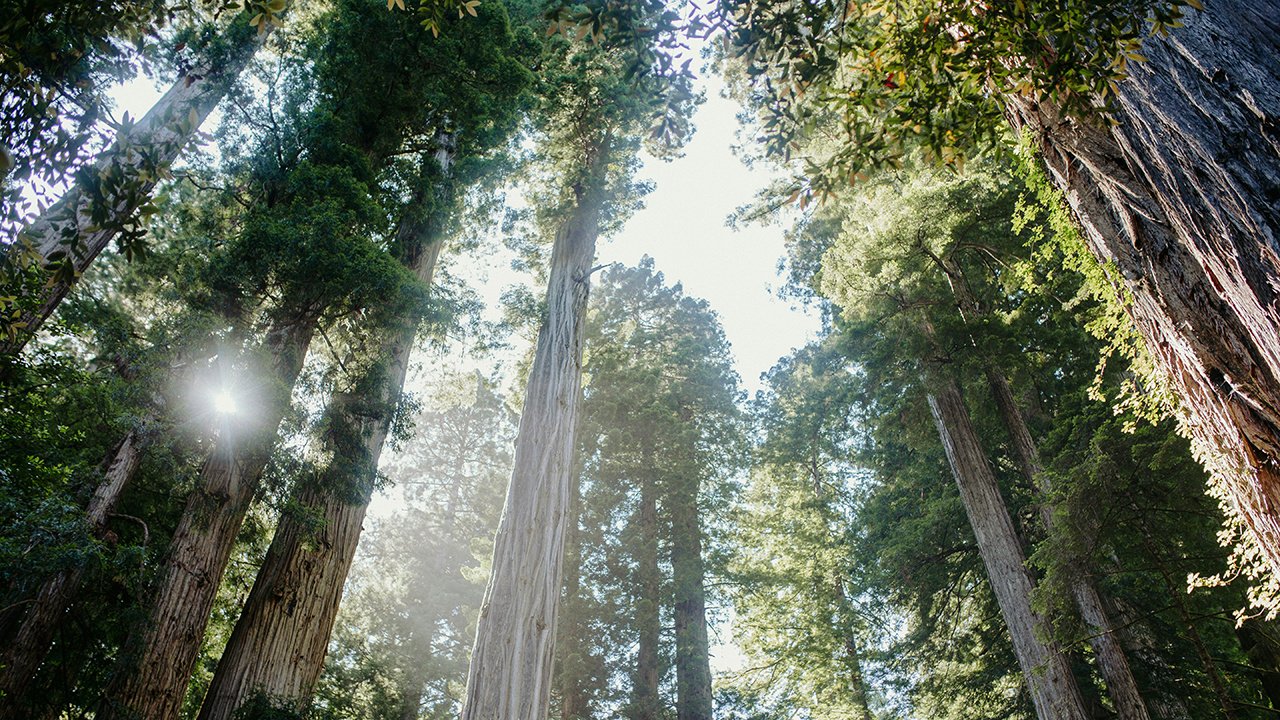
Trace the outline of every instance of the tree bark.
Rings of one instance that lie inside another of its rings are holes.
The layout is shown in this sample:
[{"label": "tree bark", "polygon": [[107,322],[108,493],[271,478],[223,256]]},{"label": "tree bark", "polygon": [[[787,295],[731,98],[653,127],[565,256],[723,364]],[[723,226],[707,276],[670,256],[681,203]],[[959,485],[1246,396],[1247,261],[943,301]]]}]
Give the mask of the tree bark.
[{"label": "tree bark", "polygon": [[560,689],[560,720],[582,720],[590,717],[587,697],[583,682],[586,670],[582,657],[582,641],[586,631],[577,613],[582,612],[581,583],[582,561],[582,543],[580,526],[582,513],[580,479],[576,478],[570,483],[569,526],[566,539],[564,596],[566,622],[561,624],[557,661]]},{"label": "tree bark", "polygon": [[[56,572],[42,584],[13,641],[0,657],[0,665],[3,669],[0,679],[0,720],[14,720],[25,715],[32,683],[40,666],[45,660],[59,623],[74,599],[87,568],[82,564]],[[145,438],[142,431],[133,430],[126,435],[107,459],[103,477],[87,507],[85,523],[94,535],[101,536],[122,494],[140,465]]]},{"label": "tree bark", "polygon": [[640,498],[636,521],[637,525],[635,587],[635,622],[638,639],[638,645],[633,692],[632,720],[658,720],[662,708],[659,693],[660,675],[659,652],[661,629],[659,610],[661,581],[658,564],[659,545],[657,507],[658,489],[654,473],[652,441],[645,437],[642,442]]},{"label": "tree bark", "polygon": [[207,458],[201,472],[200,487],[191,494],[172,539],[152,599],[147,622],[122,653],[97,715],[98,720],[170,720],[177,716],[199,651],[208,619],[236,539],[274,445],[279,425],[290,405],[290,395],[316,327],[316,318],[310,316],[278,319],[266,337],[266,349],[272,360],[271,378],[275,386],[264,394],[256,424],[238,435],[227,422],[212,454]]},{"label": "tree bark", "polygon": [[264,42],[272,26],[267,22],[260,33],[247,26],[247,12],[227,31],[233,45],[215,59],[189,68],[157,103],[133,126],[121,134],[94,166],[89,175],[97,181],[90,187],[81,182],[71,188],[60,200],[22,231],[9,251],[7,261],[14,269],[27,266],[23,256],[29,247],[36,263],[44,269],[65,259],[70,262],[73,278],[51,277],[51,282],[42,285],[38,295],[20,300],[25,309],[20,321],[26,324],[15,337],[0,339],[0,354],[13,354],[20,351],[65,297],[74,283],[114,238],[133,221],[139,208],[150,199],[155,187]]},{"label": "tree bark", "polygon": [[677,696],[677,720],[712,720],[712,681],[709,662],[709,646],[705,606],[705,574],[698,500],[698,479],[670,479],[666,510],[672,523],[671,558],[673,575]]},{"label": "tree bark", "polygon": [[1047,103],[1020,97],[1006,98],[1007,113],[1015,128],[1033,131],[1054,185],[1062,190],[1094,254],[1118,269],[1119,280],[1132,297],[1130,312],[1158,366],[1181,401],[1181,415],[1207,465],[1218,479],[1275,573],[1280,571],[1280,202],[1280,3],[1275,0],[1214,0],[1201,11],[1188,11],[1184,27],[1142,43],[1147,62],[1131,63],[1115,102],[1115,126],[1066,118]]},{"label": "tree bark", "polygon": [[582,350],[590,271],[601,221],[604,167],[611,153],[607,134],[599,146],[588,150],[586,179],[574,187],[575,201],[569,216],[557,232],[552,252],[547,297],[547,315],[540,330],[516,442],[513,471],[496,538],[491,573],[483,601],[469,672],[461,720],[542,720],[548,710],[565,537],[581,383]]},{"label": "tree bark", "polygon": [[1084,720],[1088,717],[1067,657],[1049,640],[1047,624],[1031,608],[1032,581],[1025,568],[1025,557],[991,468],[958,389],[953,381],[946,381],[928,400],[936,426],[970,521],[995,595],[1011,637],[1014,649],[1038,717],[1042,720]]},{"label": "tree bark", "polygon": [[[1105,611],[1103,602],[1086,568],[1075,562],[1071,563],[1069,585],[1074,603],[1089,634],[1089,642],[1118,717],[1122,720],[1150,720],[1150,716],[1133,674],[1126,654],[1115,633],[1115,628]],[[1017,406],[1007,379],[999,369],[987,363],[986,375],[1021,471],[1027,481],[1038,490],[1041,498],[1040,513],[1046,530],[1052,532],[1055,524],[1052,489],[1043,469],[1037,449],[1025,420]]]},{"label": "tree bark", "polygon": [[[201,708],[198,720],[229,720],[244,703],[260,692],[286,706],[304,710],[310,704],[324,661],[348,573],[355,554],[376,478],[379,459],[401,395],[418,326],[417,318],[400,318],[399,327],[386,328],[373,352],[373,368],[348,391],[335,393],[326,412],[328,428],[323,444],[329,461],[322,475],[307,483],[296,496],[298,504],[320,519],[319,529],[313,529],[313,522],[288,512],[281,517],[273,541],[222,656]],[[418,221],[406,220],[398,231],[401,260],[424,284],[432,281],[442,246],[437,217]],[[446,167],[451,158],[440,160]]]}]

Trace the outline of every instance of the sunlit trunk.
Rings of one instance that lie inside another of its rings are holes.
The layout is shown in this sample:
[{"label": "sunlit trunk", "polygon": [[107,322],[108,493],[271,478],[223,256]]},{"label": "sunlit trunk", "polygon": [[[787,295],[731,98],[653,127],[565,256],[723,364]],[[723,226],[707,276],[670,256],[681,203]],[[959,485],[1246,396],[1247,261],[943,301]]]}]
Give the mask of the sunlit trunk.
[{"label": "sunlit trunk", "polygon": [[583,340],[591,267],[600,230],[605,162],[611,154],[607,137],[587,152],[587,177],[575,187],[574,204],[556,234],[549,271],[546,316],[539,333],[516,442],[513,471],[495,542],[491,574],[483,601],[469,672],[461,720],[543,720],[548,710],[557,619],[574,450],[574,435],[580,399]]},{"label": "sunlit trunk", "polygon": [[1280,570],[1280,202],[1280,10],[1277,0],[1213,0],[1201,11],[1188,10],[1184,27],[1143,41],[1144,62],[1131,62],[1114,104],[1114,123],[1088,123],[1061,116],[1053,107],[1016,96],[1005,100],[1013,126],[1033,131],[1053,183],[1063,191],[1094,254],[1117,270],[1114,280],[1133,296],[1130,312],[1159,368],[1181,401],[1181,414],[1208,468],[1213,471],[1275,572]]},{"label": "sunlit trunk", "polygon": [[987,457],[971,421],[968,410],[955,383],[948,380],[928,400],[942,444],[955,479],[994,593],[1012,641],[1012,645],[1039,720],[1084,720],[1088,717],[1067,657],[1049,638],[1051,628],[1031,607],[1032,582],[1027,572],[1022,548]]},{"label": "sunlit trunk", "polygon": [[[21,287],[5,292],[18,295],[25,325],[15,338],[0,340],[0,353],[17,353],[49,317],[79,277],[95,259],[124,229],[136,230],[138,209],[150,200],[155,187],[265,41],[271,24],[262,33],[248,26],[246,13],[226,33],[232,45],[213,59],[189,68],[154,106],[106,150],[85,177],[91,179],[75,184],[59,201],[19,233],[18,242],[9,249],[6,261],[16,268],[32,262],[50,272],[67,261],[69,271],[55,272],[34,296],[24,297]],[[22,257],[30,248],[31,259]]]},{"label": "sunlit trunk", "polygon": [[[415,318],[398,318],[399,326],[382,329],[370,351],[373,360],[366,376],[355,379],[351,390],[335,392],[326,411],[325,432],[322,445],[327,465],[318,477],[309,479],[293,497],[305,514],[287,512],[281,516],[270,548],[216,670],[201,709],[199,720],[230,720],[245,702],[260,693],[283,705],[300,709],[309,706],[323,665],[345,582],[355,555],[376,478],[379,459],[393,422],[405,381],[418,324]],[[442,245],[437,217],[403,223],[399,232],[400,260],[426,285],[432,281]]]},{"label": "sunlit trunk", "polygon": [[313,316],[279,318],[267,334],[265,351],[272,361],[267,392],[263,393],[253,422],[241,425],[240,421],[226,422],[215,449],[202,466],[199,487],[190,494],[156,583],[149,594],[148,620],[127,643],[98,711],[97,720],[170,720],[177,717],[199,651],[212,607],[239,531],[274,446],[279,425],[290,405],[290,396],[317,324]]}]

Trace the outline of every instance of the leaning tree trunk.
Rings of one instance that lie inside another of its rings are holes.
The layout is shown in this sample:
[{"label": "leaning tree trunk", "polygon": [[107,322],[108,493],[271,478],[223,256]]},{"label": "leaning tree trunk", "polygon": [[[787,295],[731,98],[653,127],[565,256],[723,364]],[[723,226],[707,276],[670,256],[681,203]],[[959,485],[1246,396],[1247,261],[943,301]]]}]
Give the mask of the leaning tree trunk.
[{"label": "leaning tree trunk", "polygon": [[662,708],[659,695],[660,674],[659,651],[661,628],[659,609],[660,599],[660,579],[658,562],[659,546],[657,507],[657,484],[654,477],[652,440],[642,437],[640,499],[636,520],[637,526],[634,612],[638,641],[631,719],[636,720],[658,720]]},{"label": "leaning tree trunk", "polygon": [[995,595],[1011,637],[1012,644],[1038,717],[1042,720],[1086,720],[1087,716],[1082,699],[1066,655],[1050,641],[1047,624],[1031,607],[1032,582],[1026,570],[1022,548],[991,468],[958,389],[953,381],[947,381],[928,399],[946,455],[956,481]]},{"label": "leaning tree trunk", "polygon": [[[1146,705],[1140,693],[1126,654],[1115,632],[1115,627],[1106,613],[1102,599],[1087,569],[1078,562],[1071,562],[1068,584],[1076,607],[1089,633],[1089,642],[1120,720],[1151,720]],[[1009,435],[1016,460],[1025,479],[1038,490],[1041,498],[1040,513],[1045,529],[1051,533],[1055,525],[1054,508],[1050,501],[1052,488],[1043,470],[1038,451],[1026,423],[1016,403],[1007,379],[994,365],[987,364],[986,374],[1003,423]]]},{"label": "leaning tree trunk", "polygon": [[[301,710],[310,704],[324,661],[348,573],[355,554],[375,482],[380,455],[392,425],[403,388],[418,327],[417,318],[398,318],[395,325],[379,331],[380,341],[372,350],[372,366],[348,391],[335,393],[326,412],[328,428],[322,443],[329,463],[319,477],[309,480],[296,497],[299,506],[308,510],[306,519],[287,512],[280,519],[273,540],[206,693],[198,720],[230,720],[239,708],[259,693],[278,703]],[[442,246],[439,218],[416,218],[416,206],[398,231],[401,262],[424,284],[431,284]],[[438,160],[446,170],[452,158],[446,152]],[[321,519],[316,530],[313,515]]]},{"label": "leaning tree trunk", "polygon": [[1063,191],[1094,254],[1118,269],[1121,283],[1133,295],[1130,312],[1170,387],[1181,398],[1181,415],[1202,456],[1274,571],[1280,571],[1280,202],[1280,0],[1212,0],[1203,11],[1188,11],[1184,27],[1142,43],[1146,62],[1131,63],[1114,104],[1114,125],[1065,118],[1052,107],[1015,96],[1007,100],[1007,112],[1015,128],[1032,130],[1054,184]]},{"label": "leaning tree trunk", "polygon": [[0,340],[0,354],[18,353],[67,294],[74,283],[114,238],[137,222],[137,210],[149,201],[156,185],[264,43],[272,24],[266,23],[260,32],[248,25],[249,14],[245,12],[227,32],[232,46],[212,60],[190,67],[140,121],[120,135],[87,175],[94,183],[77,183],[56,203],[19,234],[6,259],[16,273],[33,261],[51,275],[34,296],[23,297],[21,287],[7,293],[19,296],[18,305],[23,308],[18,334]]},{"label": "leaning tree trunk", "polygon": [[301,368],[316,325],[314,316],[278,320],[267,334],[266,348],[273,365],[270,375],[275,386],[265,393],[256,423],[243,436],[231,431],[230,421],[201,470],[200,487],[191,493],[168,550],[160,578],[152,592],[147,622],[137,637],[130,639],[105,693],[97,720],[170,720],[177,717],[200,647],[209,615],[238,534],[272,450],[280,422],[290,406],[291,391]]},{"label": "leaning tree trunk", "polygon": [[513,471],[495,541],[492,570],[481,607],[461,720],[542,720],[548,711],[569,502],[576,421],[580,399],[583,339],[591,266],[600,229],[605,163],[611,154],[607,135],[587,160],[587,178],[574,186],[575,204],[554,238],[548,284],[546,317],[540,330],[516,441]]},{"label": "leaning tree trunk", "polygon": [[705,605],[705,570],[702,552],[702,533],[698,505],[698,479],[674,478],[668,492],[666,509],[671,521],[671,556],[673,579],[675,639],[675,658],[677,689],[677,720],[712,720],[712,682],[709,660],[709,645]]},{"label": "leaning tree trunk", "polygon": [[[56,630],[77,592],[87,568],[81,564],[58,572],[42,584],[14,639],[0,657],[0,699],[0,720],[14,720],[25,715],[29,692],[38,670],[48,653]],[[134,429],[123,438],[106,460],[103,477],[87,507],[85,523],[94,535],[101,535],[123,492],[140,465],[143,447],[146,441],[144,431]]]}]

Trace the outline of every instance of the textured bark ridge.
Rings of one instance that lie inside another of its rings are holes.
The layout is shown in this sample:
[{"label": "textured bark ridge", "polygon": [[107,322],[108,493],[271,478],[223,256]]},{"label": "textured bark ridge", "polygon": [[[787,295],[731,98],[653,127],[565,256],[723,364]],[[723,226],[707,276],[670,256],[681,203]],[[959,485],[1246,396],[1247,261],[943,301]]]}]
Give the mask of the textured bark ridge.
[{"label": "textured bark ridge", "polygon": [[[1150,720],[1150,715],[1139,690],[1126,655],[1088,569],[1073,562],[1069,582],[1074,604],[1089,633],[1089,642],[1120,720]],[[1023,476],[1039,491],[1042,499],[1052,497],[1052,488],[1044,474],[1039,454],[1028,427],[1016,403],[1007,379],[998,368],[988,364],[986,375]],[[1046,529],[1052,531],[1055,522],[1053,505],[1041,501],[1041,517]]]},{"label": "textured bark ridge", "polygon": [[[26,715],[22,707],[38,669],[47,655],[58,624],[74,599],[86,570],[85,566],[80,565],[56,573],[42,584],[11,645],[0,656],[0,695],[5,701],[0,707],[0,720],[15,720]],[[101,535],[122,494],[139,467],[145,440],[141,431],[135,430],[127,434],[110,455],[106,463],[103,478],[90,501],[86,513],[86,523],[95,535]]]},{"label": "textured bark ridge", "polygon": [[673,579],[677,696],[677,720],[712,720],[713,701],[705,602],[705,566],[702,554],[702,532],[699,513],[697,480],[676,479],[667,500],[667,512],[672,522],[671,555]]},{"label": "textured bark ridge", "polygon": [[[82,274],[150,197],[163,171],[168,169],[264,42],[268,32],[254,32],[238,26],[230,31],[240,34],[235,45],[216,60],[191,67],[149,111],[126,134],[122,134],[95,165],[95,173],[112,179],[111,186],[100,197],[79,185],[73,186],[62,199],[19,233],[19,240],[29,244],[38,256],[40,265],[47,267],[62,258],[70,258],[76,278]],[[34,307],[22,315],[26,325],[16,339],[0,341],[0,354],[19,352],[71,289],[72,282],[58,281],[42,287],[40,297],[29,299]]]},{"label": "textured bark ridge", "polygon": [[170,544],[161,576],[152,592],[148,621],[138,636],[130,640],[96,717],[100,720],[170,720],[177,717],[193,669],[215,597],[239,531],[274,444],[278,427],[289,406],[290,392],[303,363],[315,326],[313,317],[278,323],[267,335],[267,349],[272,358],[275,392],[268,392],[257,422],[244,436],[226,431],[201,470],[201,487],[191,494]]},{"label": "textured bark ridge", "polygon": [[662,707],[659,693],[660,673],[659,647],[661,638],[660,604],[659,535],[657,508],[658,487],[654,473],[652,441],[646,438],[642,441],[642,467],[648,469],[640,480],[640,503],[637,514],[638,546],[635,553],[634,604],[638,643],[632,701],[634,706],[629,716],[633,720],[658,720]]},{"label": "textured bark ridge", "polygon": [[1048,627],[1030,606],[1032,583],[1026,571],[1022,549],[990,465],[971,422],[968,411],[955,383],[948,381],[928,401],[991,583],[1038,717],[1042,720],[1086,720],[1087,714],[1067,658],[1054,644],[1046,640]]},{"label": "textured bark ridge", "polygon": [[[461,720],[542,720],[547,715],[570,495],[575,428],[579,406],[584,326],[592,261],[599,232],[602,188],[596,177],[577,189],[575,207],[558,232],[553,246],[547,296],[547,315],[540,331],[516,440],[513,472],[495,542],[492,570],[482,605]],[[596,149],[604,157],[608,150]]]},{"label": "textured bark ridge", "polygon": [[1163,38],[1149,38],[1141,49],[1148,62],[1129,64],[1131,76],[1120,85],[1113,128],[1062,118],[1054,109],[1019,97],[1008,100],[1008,114],[1015,127],[1033,130],[1053,181],[1063,191],[1095,254],[1117,266],[1124,286],[1132,295],[1132,314],[1158,364],[1182,402],[1183,420],[1273,569],[1280,572],[1280,208],[1280,34],[1280,3],[1276,0],[1216,0],[1186,17],[1186,26]]},{"label": "textured bark ridge", "polygon": [[[327,412],[329,425],[345,438],[359,438],[354,447],[343,439],[326,441],[326,450],[335,455],[324,472],[297,495],[298,504],[320,518],[319,530],[291,513],[282,516],[265,559],[222,656],[202,706],[199,720],[230,720],[241,705],[259,692],[279,703],[298,708],[309,706],[321,671],[346,580],[357,548],[380,457],[405,380],[418,325],[407,322],[404,327],[387,329],[374,349],[374,376],[358,382],[354,391],[335,393]],[[442,245],[439,241],[424,244],[419,236],[430,232],[412,223],[403,224],[400,235],[411,246],[403,260],[425,284],[431,282]]]}]

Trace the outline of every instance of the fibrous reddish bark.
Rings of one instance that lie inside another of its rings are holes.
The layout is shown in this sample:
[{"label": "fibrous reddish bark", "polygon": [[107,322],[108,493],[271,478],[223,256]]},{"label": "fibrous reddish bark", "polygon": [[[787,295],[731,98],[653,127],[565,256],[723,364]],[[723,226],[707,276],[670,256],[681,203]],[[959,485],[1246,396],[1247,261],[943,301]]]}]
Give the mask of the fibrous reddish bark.
[{"label": "fibrous reddish bark", "polygon": [[128,643],[96,716],[100,720],[170,720],[177,717],[198,654],[215,597],[239,532],[273,447],[280,422],[289,408],[291,391],[301,368],[316,325],[314,317],[279,319],[267,334],[265,351],[272,360],[271,379],[276,385],[264,394],[256,424],[245,426],[247,432],[235,433],[227,422],[214,450],[201,468],[200,487],[191,493],[170,544],[158,582],[152,590],[147,622]]},{"label": "fibrous reddish bark", "polygon": [[[1070,567],[1069,587],[1077,610],[1089,633],[1089,643],[1104,679],[1107,691],[1121,720],[1149,720],[1150,715],[1139,691],[1126,655],[1087,568],[1075,561]],[[1052,532],[1055,524],[1054,508],[1051,502],[1052,488],[1043,470],[1038,451],[1026,423],[1016,403],[1007,379],[997,367],[988,364],[986,374],[1004,425],[1010,437],[1015,457],[1025,479],[1041,492],[1040,515],[1047,531]]]},{"label": "fibrous reddish bark", "polygon": [[[230,720],[244,703],[260,692],[278,703],[302,709],[310,704],[323,664],[345,582],[358,545],[381,454],[407,374],[418,323],[406,320],[401,327],[387,328],[372,351],[375,360],[369,377],[356,380],[354,390],[335,393],[326,412],[330,430],[324,445],[331,458],[323,473],[295,496],[298,504],[320,518],[318,529],[293,514],[283,515],[260,571],[221,658],[201,709],[199,720]],[[406,221],[398,232],[403,261],[423,283],[431,283],[442,244],[427,224]]]},{"label": "fibrous reddish bark", "polygon": [[970,419],[968,410],[955,383],[947,380],[928,399],[938,431],[970,522],[993,590],[1012,641],[1014,650],[1039,720],[1085,720],[1088,716],[1067,658],[1049,638],[1046,622],[1031,607],[1032,582],[1026,570],[1022,548],[987,457]]},{"label": "fibrous reddish bark", "polygon": [[1032,131],[1054,184],[1062,190],[1094,253],[1119,271],[1118,281],[1133,296],[1130,312],[1165,378],[1181,401],[1181,416],[1228,498],[1275,571],[1280,571],[1280,202],[1280,1],[1216,0],[1186,16],[1184,27],[1142,43],[1146,62],[1131,63],[1114,104],[1114,126],[1064,117],[1048,104],[1014,96],[1005,104],[1014,127]]}]

